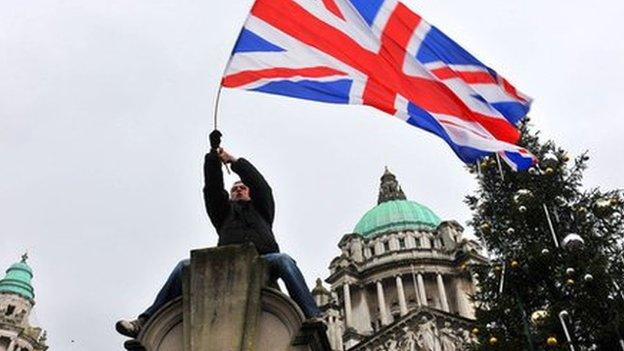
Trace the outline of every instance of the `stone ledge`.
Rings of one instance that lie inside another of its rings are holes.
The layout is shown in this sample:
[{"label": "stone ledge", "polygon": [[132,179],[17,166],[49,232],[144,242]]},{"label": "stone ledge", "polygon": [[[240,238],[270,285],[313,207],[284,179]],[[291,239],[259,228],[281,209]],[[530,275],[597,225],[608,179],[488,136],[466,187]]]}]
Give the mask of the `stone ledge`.
[{"label": "stone ledge", "polygon": [[325,325],[321,322],[305,323],[303,314],[297,305],[287,296],[271,286],[276,286],[268,281],[268,272],[265,264],[252,245],[228,246],[191,251],[191,265],[183,274],[183,296],[169,303],[160,310],[149,320],[136,340],[129,340],[124,345],[127,350],[144,351],[325,351],[330,351]]}]

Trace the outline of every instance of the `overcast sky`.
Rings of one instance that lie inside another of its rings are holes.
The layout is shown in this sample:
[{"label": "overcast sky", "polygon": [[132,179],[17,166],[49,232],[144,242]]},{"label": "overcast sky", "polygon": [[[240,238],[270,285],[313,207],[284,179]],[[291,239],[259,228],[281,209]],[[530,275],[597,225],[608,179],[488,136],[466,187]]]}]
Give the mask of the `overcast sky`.
[{"label": "overcast sky", "polygon": [[[252,0],[207,1],[171,0],[37,0],[15,1],[0,1],[0,269],[5,269],[27,249],[31,255],[37,304],[33,321],[49,331],[50,350],[121,351],[124,338],[114,333],[113,324],[120,317],[134,317],[147,306],[173,266],[192,249],[216,245],[216,235],[205,214],[201,195],[202,179],[201,170],[216,88],[232,46]],[[474,188],[474,181],[442,140],[368,107],[323,104],[227,89],[222,96],[221,123],[226,148],[253,161],[273,186],[277,205],[275,232],[282,249],[297,260],[311,286],[315,278],[328,276],[327,264],[339,253],[336,244],[376,202],[379,179],[386,164],[396,174],[408,197],[424,204],[445,219],[468,220],[470,216],[462,198]],[[506,1],[410,0],[407,4],[535,99],[531,116],[534,125],[574,154],[590,149],[592,158],[585,185],[623,188],[621,138],[624,122],[621,106],[624,56],[624,6],[621,1],[539,0]]]}]

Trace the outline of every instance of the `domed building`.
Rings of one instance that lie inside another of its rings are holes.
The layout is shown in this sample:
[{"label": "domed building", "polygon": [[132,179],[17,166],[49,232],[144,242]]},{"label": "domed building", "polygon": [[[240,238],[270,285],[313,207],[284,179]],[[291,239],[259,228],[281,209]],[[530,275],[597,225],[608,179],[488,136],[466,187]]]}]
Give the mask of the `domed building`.
[{"label": "domed building", "polygon": [[475,241],[464,239],[462,226],[455,221],[442,221],[432,210],[421,204],[407,199],[395,176],[386,169],[382,177],[377,205],[366,213],[356,225],[352,233],[344,235],[337,245],[343,252],[330,263],[330,276],[324,281],[331,286],[327,290],[319,279],[312,293],[324,314],[328,329],[328,334],[333,350],[374,351],[417,351],[451,351],[464,350],[471,340],[470,333],[474,319],[474,309],[470,297],[475,291],[475,282],[465,267],[469,265],[488,262],[480,253],[482,249]]},{"label": "domed building", "polygon": [[0,281],[0,351],[43,351],[47,349],[46,343],[46,333],[41,330],[41,328],[31,326],[29,322],[29,316],[35,304],[35,296],[31,281],[33,277],[32,269],[28,265],[26,261],[28,257],[25,253],[20,261],[10,266],[6,272],[6,276]]}]

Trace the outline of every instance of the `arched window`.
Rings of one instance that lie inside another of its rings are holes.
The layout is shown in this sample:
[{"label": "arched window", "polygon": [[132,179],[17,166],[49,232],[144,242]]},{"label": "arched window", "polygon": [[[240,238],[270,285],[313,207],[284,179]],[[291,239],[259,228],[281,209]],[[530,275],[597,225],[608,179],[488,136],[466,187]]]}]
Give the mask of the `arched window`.
[{"label": "arched window", "polygon": [[8,305],[7,310],[5,312],[5,316],[9,316],[13,314],[15,310],[15,306],[13,305]]},{"label": "arched window", "polygon": [[0,336],[0,350],[7,350],[10,344],[11,340],[10,338],[2,336],[1,338]]},{"label": "arched window", "polygon": [[405,249],[406,245],[405,239],[406,238],[402,237],[398,239],[399,243],[399,248],[401,249]]}]

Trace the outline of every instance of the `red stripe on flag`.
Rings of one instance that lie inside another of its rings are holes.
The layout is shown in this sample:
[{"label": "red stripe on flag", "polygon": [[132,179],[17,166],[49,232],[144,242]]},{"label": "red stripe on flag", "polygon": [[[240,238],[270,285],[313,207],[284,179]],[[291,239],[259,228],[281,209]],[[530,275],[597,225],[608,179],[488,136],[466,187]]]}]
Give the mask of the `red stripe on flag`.
[{"label": "red stripe on flag", "polygon": [[[391,111],[395,111],[395,101],[397,93],[401,90],[399,87],[406,84],[403,72],[396,72],[397,67],[402,70],[406,53],[406,48],[413,33],[421,20],[419,16],[409,10],[405,5],[398,3],[388,20],[381,36],[381,49],[378,56],[381,61],[370,75],[367,85],[364,91],[363,98],[364,104],[372,105],[392,114],[387,108],[381,108],[379,105],[392,107]],[[380,81],[380,77],[384,77],[384,81]],[[386,84],[385,79],[391,80]],[[404,85],[405,90],[410,88]],[[391,72],[382,72],[382,70],[386,70]]]},{"label": "red stripe on flag", "polygon": [[465,82],[469,84],[497,84],[496,79],[486,72],[464,71],[455,71],[448,67],[443,67],[434,69],[430,72],[438,78],[442,80],[450,79],[455,78],[459,78]]},{"label": "red stripe on flag", "polygon": [[515,87],[510,84],[507,80],[501,77],[503,87],[505,91],[513,96],[519,100],[525,102],[527,102],[525,98],[521,97],[518,93]]},{"label": "red stripe on flag", "polygon": [[326,8],[335,15],[343,20],[345,20],[344,16],[343,15],[338,7],[335,2],[335,0],[323,0],[323,2]]},{"label": "red stripe on flag", "polygon": [[[257,0],[252,10],[252,15],[305,44],[309,45],[350,66],[368,76],[368,85],[375,85],[364,90],[366,99],[364,103],[386,111],[394,109],[394,99],[399,94],[416,105],[432,113],[447,114],[467,121],[479,123],[491,133],[496,139],[512,143],[516,143],[521,135],[516,128],[505,120],[471,111],[456,94],[443,83],[428,79],[408,76],[402,70],[407,44],[420,17],[399,2],[386,26],[382,40],[384,44],[379,54],[374,53],[364,48],[351,37],[314,16],[301,6],[292,0]],[[382,101],[372,101],[376,96]]]},{"label": "red stripe on flag", "polygon": [[235,88],[254,82],[261,79],[280,78],[288,78],[300,76],[300,77],[315,78],[340,75],[338,76],[345,76],[348,74],[329,67],[319,66],[317,67],[313,67],[296,69],[286,68],[276,68],[256,70],[249,70],[227,76],[223,78],[222,85],[225,87]]}]

